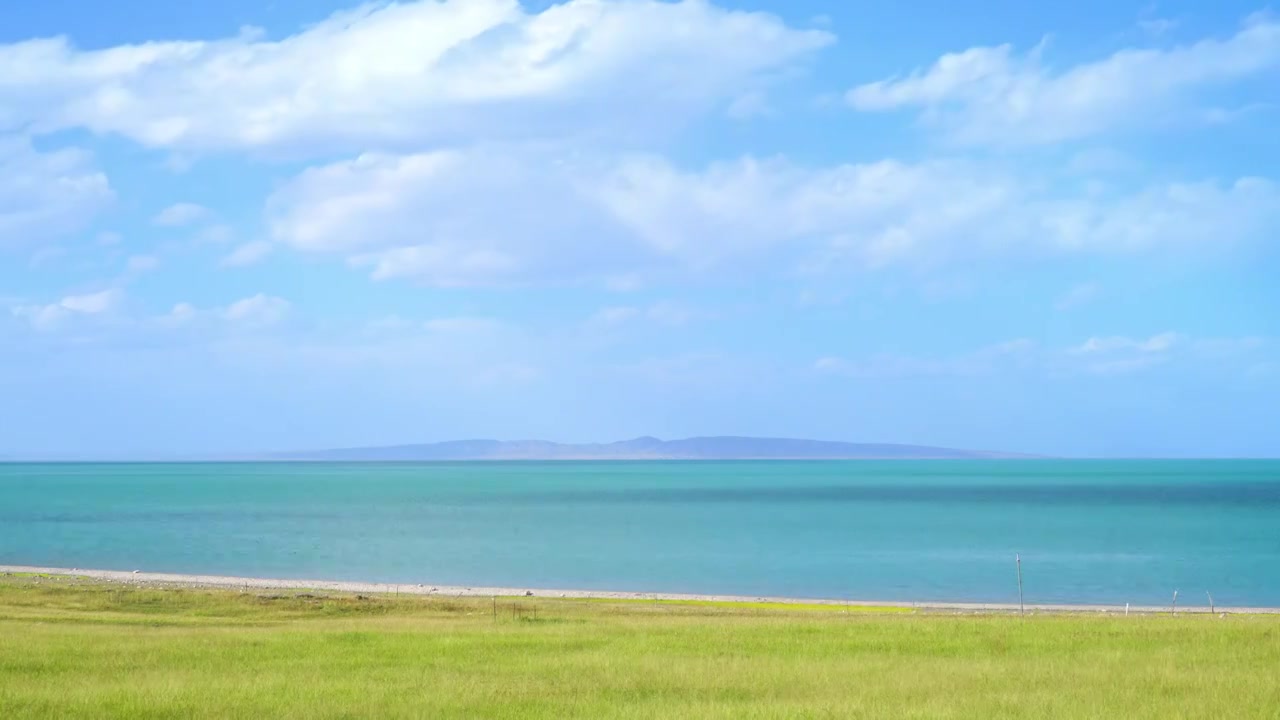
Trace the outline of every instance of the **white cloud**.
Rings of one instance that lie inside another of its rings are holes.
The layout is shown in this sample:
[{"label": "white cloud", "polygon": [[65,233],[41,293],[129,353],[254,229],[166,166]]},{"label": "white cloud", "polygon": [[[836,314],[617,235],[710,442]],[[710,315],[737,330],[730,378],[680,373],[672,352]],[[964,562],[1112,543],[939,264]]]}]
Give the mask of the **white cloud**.
[{"label": "white cloud", "polygon": [[639,308],[628,306],[614,306],[598,309],[587,321],[587,327],[595,329],[611,328],[623,325],[634,319],[642,316],[642,312]]},{"label": "white cloud", "polygon": [[[30,245],[83,229],[95,214],[112,202],[114,196],[106,176],[94,167],[91,155],[74,148],[39,153],[24,139],[0,136],[0,250]],[[0,116],[4,111],[0,100]],[[6,67],[1,59],[0,67]]]},{"label": "white cloud", "polygon": [[488,250],[471,251],[444,245],[416,245],[407,247],[389,249],[376,253],[353,256],[350,263],[357,267],[371,267],[370,277],[376,280],[403,278],[414,278],[427,284],[445,287],[457,287],[500,283],[518,268],[514,259],[498,251]]},{"label": "white cloud", "polygon": [[435,286],[514,284],[532,279],[562,281],[618,269],[626,261],[643,259],[637,251],[626,257],[619,246],[627,244],[607,211],[591,201],[578,184],[592,174],[539,151],[496,149],[403,155],[370,155],[307,170],[279,190],[267,204],[272,233],[282,244],[304,251],[338,253],[358,267],[367,267],[375,279],[407,278]]},{"label": "white cloud", "polygon": [[1152,18],[1140,20],[1138,24],[1143,31],[1153,36],[1161,36],[1166,34],[1178,27],[1179,21],[1174,19],[1154,17]]},{"label": "white cloud", "polygon": [[657,389],[681,389],[696,388],[703,390],[713,387],[724,389],[734,388],[738,390],[762,382],[762,378],[769,377],[772,371],[742,357],[712,352],[686,352],[673,355],[644,357],[608,369],[627,383],[641,383]]},{"label": "white cloud", "polygon": [[1144,353],[1160,353],[1167,352],[1183,340],[1179,334],[1172,332],[1166,332],[1144,339],[1135,339],[1122,336],[1100,337],[1091,337],[1080,345],[1072,349],[1073,354],[1097,354],[1133,351]]},{"label": "white cloud", "polygon": [[1101,293],[1099,286],[1093,283],[1084,283],[1073,287],[1061,296],[1055,303],[1055,308],[1060,311],[1066,311],[1093,302]]},{"label": "white cloud", "polygon": [[54,264],[68,255],[67,248],[53,245],[43,247],[39,248],[33,253],[28,262],[28,266],[32,268],[39,268]]},{"label": "white cloud", "polygon": [[220,307],[201,308],[189,302],[178,302],[168,313],[150,318],[150,323],[155,327],[172,330],[182,328],[198,329],[210,333],[215,337],[221,336],[241,330],[258,330],[278,325],[293,312],[293,304],[282,298],[260,293]]},{"label": "white cloud", "polygon": [[420,324],[399,315],[392,314],[367,321],[364,326],[366,333],[374,336],[386,334],[404,334],[419,328]]},{"label": "white cloud", "polygon": [[1088,373],[1099,375],[1115,375],[1135,372],[1166,363],[1174,358],[1174,352],[1192,347],[1189,338],[1174,332],[1165,332],[1146,338],[1133,338],[1125,336],[1101,336],[1091,337],[1081,344],[1068,350],[1067,354],[1080,362],[1078,368]]},{"label": "white cloud", "polygon": [[192,321],[198,316],[199,312],[195,306],[185,302],[180,302],[175,305],[168,314],[161,318],[161,323],[166,325],[179,326],[184,325]]},{"label": "white cloud", "polygon": [[197,204],[184,202],[172,205],[159,212],[152,220],[154,225],[165,227],[182,227],[196,224],[210,217],[212,213],[206,208]]},{"label": "white cloud", "polygon": [[253,241],[239,246],[221,260],[221,265],[225,267],[243,267],[253,265],[267,257],[273,249],[271,243],[264,241]]},{"label": "white cloud", "polygon": [[1038,351],[1036,344],[1029,339],[1017,339],[998,343],[959,355],[927,357],[888,353],[875,354],[865,358],[851,359],[835,356],[820,357],[814,364],[814,370],[824,374],[861,378],[876,378],[926,376],[968,376],[984,374],[1026,365],[1036,360]]},{"label": "white cloud", "polygon": [[1100,192],[1069,177],[1039,176],[993,162],[929,161],[913,164],[891,161],[810,168],[779,159],[745,158],[690,171],[653,156],[558,155],[521,146],[403,155],[371,155],[309,169],[281,187],[267,205],[273,238],[300,251],[338,254],[378,279],[406,278],[432,286],[608,282],[624,276],[637,283],[655,274],[693,273],[737,267],[778,273],[823,272],[907,262],[932,263],[996,254],[1027,255],[1072,252],[1115,253],[1212,247],[1220,251],[1266,237],[1280,222],[1280,186],[1263,179],[1157,185],[1135,191]]},{"label": "white cloud", "polygon": [[1268,342],[1266,338],[1254,336],[1233,338],[1204,338],[1196,340],[1193,345],[1195,352],[1204,357],[1219,358],[1232,358],[1259,350],[1267,346]]},{"label": "white cloud", "polygon": [[158,268],[161,264],[159,258],[151,255],[134,255],[127,260],[126,271],[131,274],[139,274],[152,271]]},{"label": "white cloud", "polygon": [[1152,248],[1203,245],[1214,243],[1236,244],[1268,236],[1280,221],[1280,185],[1268,179],[1248,177],[1227,183],[1212,181],[1156,185],[1130,195],[1116,195],[1105,198],[1086,196],[1041,205],[1043,229],[1065,249],[1139,250]]},{"label": "white cloud", "polygon": [[815,252],[824,257],[814,259],[825,266],[833,255],[854,256],[861,265],[879,265],[918,255],[926,244],[960,232],[977,219],[989,217],[1009,204],[1013,190],[1002,177],[979,178],[972,169],[941,161],[912,165],[891,161],[820,168],[799,167],[780,159],[744,158],[734,162],[714,164],[700,171],[686,172],[657,157],[627,159],[596,182],[585,183],[596,199],[651,250],[693,268],[708,268],[736,260],[766,258],[780,244],[791,245],[792,267],[796,257]]},{"label": "white cloud", "polygon": [[746,160],[714,166],[700,173],[681,172],[662,161],[653,159],[627,164],[597,186],[607,206],[652,248],[695,264],[713,264],[730,256],[762,252],[781,243],[810,247],[815,269],[851,262],[861,266],[878,266],[902,260],[938,259],[994,252],[1063,251],[1121,252],[1202,244],[1256,240],[1280,223],[1280,186],[1250,177],[1225,186],[1213,182],[1156,186],[1131,194],[1064,193],[1048,180],[992,165],[939,161],[912,165],[893,161],[812,169],[777,161]]},{"label": "white cloud", "polygon": [[761,91],[757,90],[745,94],[733,100],[729,105],[726,111],[729,118],[736,120],[746,120],[757,117],[771,114],[773,110],[766,95]]},{"label": "white cloud", "polygon": [[601,308],[589,317],[586,323],[587,330],[602,330],[619,327],[638,320],[642,320],[659,325],[671,327],[683,326],[695,320],[711,317],[709,313],[703,312],[673,301],[660,301],[645,307],[623,306],[613,306]]},{"label": "white cloud", "polygon": [[106,312],[115,307],[121,295],[118,290],[110,289],[95,293],[83,295],[69,296],[63,299],[60,303],[61,307],[73,312],[87,314],[98,314]]},{"label": "white cloud", "polygon": [[1224,39],[1206,39],[1192,45],[1166,49],[1126,49],[1098,61],[1056,71],[1042,64],[1043,45],[1020,57],[1011,46],[978,47],[942,56],[928,70],[918,70],[906,77],[883,80],[856,87],[847,94],[848,103],[860,111],[880,111],[906,107],[923,108],[922,121],[943,130],[958,142],[999,144],[1050,143],[1085,137],[1136,124],[1158,122],[1199,90],[1215,85],[1263,77],[1280,66],[1280,23],[1267,14],[1251,17],[1234,36]]},{"label": "white cloud", "polygon": [[25,319],[36,329],[42,331],[56,330],[65,321],[76,316],[91,316],[107,314],[117,308],[124,294],[117,289],[108,289],[99,292],[65,297],[57,302],[46,305],[18,305],[11,308],[12,315]]},{"label": "white cloud", "polygon": [[194,235],[194,241],[198,244],[223,244],[231,241],[234,236],[234,231],[228,226],[221,224],[212,224],[202,228]]},{"label": "white cloud", "polygon": [[259,293],[259,294],[234,302],[224,309],[220,314],[224,319],[237,324],[254,327],[261,327],[273,325],[282,321],[289,313],[292,307],[291,303],[284,299]]},{"label": "white cloud", "polygon": [[455,317],[436,318],[424,322],[423,327],[430,332],[456,335],[463,334],[477,334],[490,333],[500,329],[503,325],[494,318],[466,316],[457,316]]},{"label": "white cloud", "polygon": [[[355,149],[392,143],[436,141],[474,135],[527,136],[583,128],[614,133],[675,122],[740,96],[768,82],[768,76],[834,41],[828,32],[790,29],[776,16],[722,9],[704,0],[569,0],[534,13],[516,0],[422,0],[397,4],[372,3],[334,16],[278,41],[265,40],[255,31],[216,41],[154,42],[95,50],[79,50],[60,37],[0,46],[0,127],[27,127],[40,131],[74,127],[124,135],[147,146],[194,150],[224,148]],[[632,111],[640,101],[646,112]]]},{"label": "white cloud", "polygon": [[[248,363],[252,367],[276,366],[282,368],[359,368],[363,371],[388,372],[404,377],[440,380],[450,387],[471,386],[488,389],[495,385],[525,384],[542,378],[542,367],[563,367],[565,359],[574,356],[554,334],[532,333],[493,317],[470,315],[442,316],[421,321],[393,314],[345,329],[331,324],[318,333],[318,327],[300,323],[286,332],[240,332],[234,327],[206,336],[215,352],[229,360]],[[562,358],[556,363],[550,357]]]},{"label": "white cloud", "polygon": [[1132,373],[1171,363],[1198,363],[1201,367],[1236,368],[1249,367],[1256,359],[1258,350],[1266,346],[1266,339],[1255,337],[1194,339],[1180,333],[1166,332],[1148,337],[1096,336],[1069,347],[1043,347],[1028,339],[1013,340],[958,354],[934,356],[882,353],[861,357],[826,356],[814,361],[813,370],[821,374],[865,379],[932,376],[976,376],[1027,370],[1058,376],[1098,375],[1107,376]]},{"label": "white cloud", "polygon": [[893,161],[808,169],[777,160],[746,159],[693,173],[680,171],[660,159],[629,161],[600,181],[587,183],[610,211],[651,249],[695,267],[709,267],[745,257],[770,257],[778,246],[787,247],[782,266],[825,270],[842,266],[875,267],[903,261],[944,261],[987,254],[1032,254],[1050,252],[1122,252],[1238,244],[1264,240],[1280,223],[1280,186],[1264,179],[1246,178],[1227,184],[1212,182],[1158,185],[1131,193],[1065,189],[1051,177],[1039,177],[999,165],[954,161],[937,161],[909,164]]},{"label": "white cloud", "polygon": [[165,314],[148,316],[131,315],[122,311],[124,292],[119,288],[110,288],[99,292],[68,296],[48,305],[11,304],[11,315],[28,321],[35,330],[49,331],[85,326],[68,324],[77,319],[110,318],[110,324],[99,323],[96,327],[127,335],[144,331],[148,328],[171,330],[187,328],[211,332],[213,337],[233,334],[239,330],[256,330],[279,325],[292,311],[292,305],[285,299],[260,293],[223,306],[203,309],[187,302],[178,302]]},{"label": "white cloud", "polygon": [[56,303],[51,305],[37,306],[26,305],[13,307],[11,311],[14,316],[28,321],[35,330],[46,331],[55,329],[71,313]]},{"label": "white cloud", "polygon": [[1147,369],[1168,362],[1168,357],[1160,355],[1137,355],[1118,357],[1091,362],[1084,366],[1084,371],[1096,375],[1115,375],[1132,373]]},{"label": "white cloud", "polygon": [[706,175],[685,174],[654,158],[637,158],[614,164],[609,159],[556,157],[535,151],[494,149],[401,156],[368,156],[307,171],[286,186],[271,200],[272,228],[278,240],[301,250],[342,253],[380,279],[407,277],[433,286],[474,285],[544,281],[557,282],[635,274],[661,264],[708,265],[726,257],[750,252],[752,246],[783,241],[796,234],[787,224],[795,220],[778,196],[789,179],[770,168],[758,170],[754,161],[711,169]]},{"label": "white cloud", "polygon": [[661,325],[674,326],[682,326],[701,318],[707,317],[707,314],[678,302],[668,301],[661,301],[648,306],[644,311],[645,317],[650,321]]}]

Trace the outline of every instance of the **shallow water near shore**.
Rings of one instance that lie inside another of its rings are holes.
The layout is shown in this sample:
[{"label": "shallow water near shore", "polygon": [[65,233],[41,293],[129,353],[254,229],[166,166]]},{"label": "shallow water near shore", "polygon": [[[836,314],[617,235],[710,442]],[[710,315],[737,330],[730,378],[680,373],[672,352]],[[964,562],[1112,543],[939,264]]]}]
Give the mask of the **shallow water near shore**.
[{"label": "shallow water near shore", "polygon": [[927,601],[1017,602],[1016,553],[1021,553],[1027,602],[1164,604],[1178,589],[1181,603],[1206,604],[1206,590],[1218,605],[1280,606],[1280,461],[1035,461],[648,462],[345,464],[0,464],[0,563],[249,576],[520,587]]}]

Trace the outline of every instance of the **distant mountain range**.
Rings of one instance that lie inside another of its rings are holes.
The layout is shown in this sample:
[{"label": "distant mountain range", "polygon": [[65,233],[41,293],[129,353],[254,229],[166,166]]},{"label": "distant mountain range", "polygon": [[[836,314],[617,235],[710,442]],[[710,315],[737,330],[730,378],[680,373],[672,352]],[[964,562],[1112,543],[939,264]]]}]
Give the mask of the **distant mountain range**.
[{"label": "distant mountain range", "polygon": [[982,459],[1029,457],[1024,455],[899,444],[871,444],[795,439],[739,437],[700,437],[666,441],[651,436],[610,443],[568,444],[534,440],[523,441],[467,440],[426,444],[336,449],[270,455],[267,459],[286,461],[350,461],[355,462],[428,461],[576,460],[684,460],[783,459]]}]

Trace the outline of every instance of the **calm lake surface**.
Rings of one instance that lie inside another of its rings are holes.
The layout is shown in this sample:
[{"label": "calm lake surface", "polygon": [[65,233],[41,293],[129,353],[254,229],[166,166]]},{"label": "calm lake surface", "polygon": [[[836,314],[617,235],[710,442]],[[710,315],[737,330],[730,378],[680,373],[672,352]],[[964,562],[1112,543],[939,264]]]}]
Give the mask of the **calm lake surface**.
[{"label": "calm lake surface", "polygon": [[461,585],[775,595],[902,601],[935,600],[1017,602],[1014,553],[1022,553],[1027,602],[1167,603],[1176,588],[1180,603],[1205,604],[1208,590],[1218,605],[1280,605],[1280,461],[1034,461],[647,462],[351,464],[0,464],[0,563],[146,571]]}]

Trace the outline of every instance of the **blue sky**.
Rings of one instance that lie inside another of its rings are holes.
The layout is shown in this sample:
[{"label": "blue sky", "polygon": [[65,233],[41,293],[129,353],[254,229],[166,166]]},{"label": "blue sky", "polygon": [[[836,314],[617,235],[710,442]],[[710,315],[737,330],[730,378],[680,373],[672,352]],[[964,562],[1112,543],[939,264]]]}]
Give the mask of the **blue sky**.
[{"label": "blue sky", "polygon": [[918,443],[1067,455],[1277,456],[1280,442],[1280,15],[1246,2],[859,3],[708,0],[430,0],[393,5],[291,0],[210,3],[54,1],[8,9],[0,44],[0,454],[145,455],[323,447],[487,437],[593,441],[652,435],[743,434]]}]

